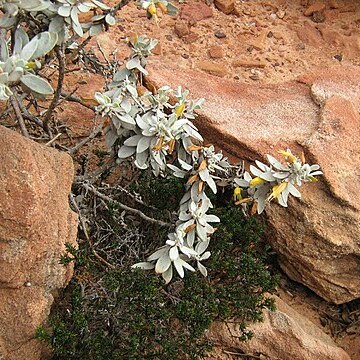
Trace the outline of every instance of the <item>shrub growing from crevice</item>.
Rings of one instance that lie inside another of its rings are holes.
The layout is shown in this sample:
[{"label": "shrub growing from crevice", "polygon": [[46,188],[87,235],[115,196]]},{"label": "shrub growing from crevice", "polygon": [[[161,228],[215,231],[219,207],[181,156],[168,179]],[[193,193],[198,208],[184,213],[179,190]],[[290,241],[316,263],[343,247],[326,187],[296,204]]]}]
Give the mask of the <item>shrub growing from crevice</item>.
[{"label": "shrub growing from crevice", "polygon": [[[222,206],[213,210],[214,214],[222,217],[222,222],[213,236],[213,240],[209,246],[213,256],[208,260],[209,270],[207,279],[198,273],[191,273],[182,280],[176,275],[170,284],[165,285],[162,279],[155,274],[135,269],[130,270],[128,265],[137,260],[135,256],[127,255],[127,249],[119,250],[119,243],[133,230],[114,226],[119,220],[121,213],[110,207],[97,212],[96,226],[92,223],[92,235],[97,236],[94,229],[104,222],[117,230],[103,243],[99,242],[97,251],[101,253],[101,246],[109,248],[113,242],[113,251],[118,251],[117,258],[122,259],[122,266],[104,271],[102,266],[89,250],[87,242],[82,242],[79,250],[70,249],[69,260],[78,259],[78,265],[73,279],[53,313],[46,328],[38,329],[39,338],[49,341],[54,350],[53,360],[87,359],[91,360],[114,359],[159,359],[163,360],[180,359],[197,359],[211,349],[211,342],[203,335],[213,321],[230,319],[239,323],[241,339],[246,340],[253,335],[246,328],[247,322],[260,321],[263,308],[273,308],[273,302],[265,296],[273,291],[277,280],[269,269],[269,252],[262,239],[264,226],[260,219],[246,218],[237,208]],[[139,247],[153,243],[155,247],[159,229],[155,226],[146,226],[136,228],[143,228],[147,238],[138,234]],[[177,204],[175,187],[171,178],[169,184],[161,184],[161,189],[169,189],[161,195]],[[153,207],[158,199],[149,192],[149,202]],[[142,177],[138,188],[147,188],[143,184],[148,184],[148,179]],[[226,204],[226,199],[219,197],[214,203]]]}]

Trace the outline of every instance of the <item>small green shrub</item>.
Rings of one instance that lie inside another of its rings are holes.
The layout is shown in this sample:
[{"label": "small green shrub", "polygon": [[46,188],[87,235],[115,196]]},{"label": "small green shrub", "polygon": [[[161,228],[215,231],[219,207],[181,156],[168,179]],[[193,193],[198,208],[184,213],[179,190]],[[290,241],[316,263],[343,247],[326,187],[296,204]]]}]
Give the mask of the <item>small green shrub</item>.
[{"label": "small green shrub", "polygon": [[[248,322],[259,321],[264,307],[272,308],[272,301],[265,297],[265,293],[273,291],[277,280],[269,271],[267,247],[262,242],[263,225],[259,219],[247,218],[237,209],[230,206],[213,209],[214,214],[221,216],[223,220],[214,234],[210,247],[213,256],[207,261],[210,269],[207,279],[198,273],[191,273],[183,279],[176,275],[172,283],[165,285],[161,278],[153,274],[124,266],[104,271],[88,249],[88,244],[83,242],[76,254],[72,248],[69,257],[79,257],[79,265],[76,269],[76,274],[58,307],[54,310],[49,323],[51,330],[39,329],[38,338],[50,342],[54,350],[54,360],[89,359],[93,360],[114,359],[158,359],[162,360],[181,359],[196,359],[211,349],[211,343],[204,337],[204,333],[215,319],[236,319],[239,323],[241,339],[246,340],[253,335],[245,328]],[[103,221],[114,226],[120,238],[111,237],[109,241],[117,241],[125,234],[121,227],[116,227],[118,212],[112,207],[104,210],[102,214],[97,213],[99,223]],[[169,189],[162,195],[176,203],[173,180],[169,179],[171,186],[167,183],[161,184],[161,189]],[[214,203],[225,204],[230,200],[220,196]],[[147,234],[157,237],[156,228],[146,230]],[[148,196],[153,207],[157,200],[156,196]],[[148,179],[144,178],[139,182],[140,186],[147,184]],[[137,260],[128,256],[127,265]],[[150,244],[155,239],[147,239]]]}]

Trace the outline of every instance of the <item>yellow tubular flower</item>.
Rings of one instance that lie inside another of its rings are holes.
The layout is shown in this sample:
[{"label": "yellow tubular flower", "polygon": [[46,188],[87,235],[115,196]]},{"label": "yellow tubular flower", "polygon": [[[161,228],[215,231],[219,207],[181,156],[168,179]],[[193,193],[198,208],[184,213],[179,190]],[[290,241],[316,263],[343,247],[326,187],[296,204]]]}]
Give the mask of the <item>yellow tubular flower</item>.
[{"label": "yellow tubular flower", "polygon": [[180,104],[177,108],[176,107],[175,113],[177,117],[178,118],[179,118],[183,115],[185,108],[185,103]]},{"label": "yellow tubular flower", "polygon": [[151,3],[147,9],[148,13],[153,16],[155,15],[156,17],[157,11],[156,7],[154,3]]},{"label": "yellow tubular flower", "polygon": [[162,12],[163,14],[167,14],[168,13],[168,9],[167,8],[163,3],[159,2],[158,5],[158,6]]},{"label": "yellow tubular flower", "polygon": [[296,156],[295,156],[289,152],[285,151],[279,151],[280,154],[285,157],[287,161],[291,163],[295,163],[297,160]]},{"label": "yellow tubular flower", "polygon": [[250,188],[253,188],[267,181],[263,179],[260,178],[260,177],[256,177],[250,181]]},{"label": "yellow tubular flower", "polygon": [[274,186],[272,189],[272,192],[270,196],[269,195],[269,200],[274,199],[272,198],[277,198],[286,188],[288,184],[287,182],[283,182],[279,184]]},{"label": "yellow tubular flower", "polygon": [[31,61],[27,63],[25,67],[28,69],[36,69],[37,67],[36,63],[33,61]]},{"label": "yellow tubular flower", "polygon": [[242,192],[240,187],[236,187],[234,190],[233,198],[234,196],[234,201],[238,201],[242,200]]}]

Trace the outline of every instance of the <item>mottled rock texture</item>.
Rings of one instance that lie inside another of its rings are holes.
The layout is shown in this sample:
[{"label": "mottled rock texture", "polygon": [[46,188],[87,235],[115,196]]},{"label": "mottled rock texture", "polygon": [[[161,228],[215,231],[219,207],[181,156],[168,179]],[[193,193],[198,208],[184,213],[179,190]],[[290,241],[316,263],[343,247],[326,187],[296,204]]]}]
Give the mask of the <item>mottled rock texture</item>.
[{"label": "mottled rock texture", "polygon": [[196,124],[206,139],[236,157],[248,160],[263,159],[266,153],[276,154],[278,150],[289,148],[298,153],[304,151],[308,162],[321,164],[324,174],[317,184],[307,184],[301,189],[303,196],[301,201],[291,199],[288,210],[273,203],[266,212],[271,225],[269,240],[278,254],[281,267],[293,279],[306,285],[326,300],[339,304],[358,298],[360,294],[360,211],[359,199],[360,187],[360,141],[358,135],[360,124],[360,71],[358,67],[338,66],[308,73],[293,81],[279,84],[259,84],[255,85],[241,84],[197,72],[163,68],[156,69],[158,84],[182,85],[190,90],[194,98],[204,97],[206,101]]},{"label": "mottled rock texture", "polygon": [[335,344],[331,338],[309,320],[298,313],[279,298],[275,296],[277,310],[273,312],[268,310],[264,311],[264,322],[252,324],[248,329],[254,332],[254,337],[249,341],[243,342],[238,339],[239,331],[236,324],[230,323],[217,322],[212,325],[209,331],[209,338],[219,346],[221,343],[221,347],[217,348],[211,353],[207,359],[216,360],[221,360],[232,359],[231,354],[235,349],[240,349],[247,354],[261,354],[263,359],[280,360],[290,359],[295,360],[350,360],[349,355]]},{"label": "mottled rock texture", "polygon": [[77,223],[77,216],[69,207],[68,198],[74,173],[72,160],[68,155],[38,144],[4,127],[0,127],[0,298],[0,357],[9,360],[27,360],[40,359],[44,346],[34,338],[36,328],[48,317],[56,292],[70,281],[73,269],[71,265],[64,266],[59,263],[60,257],[65,251],[66,242],[76,247]]}]

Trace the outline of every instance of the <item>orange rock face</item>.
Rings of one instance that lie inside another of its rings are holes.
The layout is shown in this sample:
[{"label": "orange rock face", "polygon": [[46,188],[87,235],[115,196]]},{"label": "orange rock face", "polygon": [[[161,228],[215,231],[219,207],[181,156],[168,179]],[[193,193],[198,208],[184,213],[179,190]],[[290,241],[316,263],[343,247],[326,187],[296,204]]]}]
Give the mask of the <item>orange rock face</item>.
[{"label": "orange rock face", "polygon": [[69,282],[72,275],[72,267],[59,264],[60,256],[66,252],[65,246],[66,242],[76,247],[77,215],[69,209],[68,198],[73,177],[73,165],[70,157],[51,148],[45,147],[26,139],[13,131],[0,126],[0,294],[0,357],[9,360],[32,360],[41,358],[43,344],[34,339],[35,330],[48,316],[53,300],[53,294]]},{"label": "orange rock face", "polygon": [[[335,344],[332,339],[319,328],[306,318],[297,312],[275,295],[276,305],[277,309],[274,313],[268,310],[264,311],[264,322],[252,324],[248,329],[254,332],[254,336],[250,341],[244,342],[239,341],[237,337],[238,331],[236,324],[230,323],[223,323],[217,322],[212,325],[209,331],[209,337],[215,344],[220,345],[222,349],[240,349],[248,354],[261,353],[264,359],[278,359],[309,360],[350,360],[349,355]],[[222,351],[216,352],[216,348],[205,360],[222,360],[231,359]]]},{"label": "orange rock face", "polygon": [[266,211],[271,227],[269,240],[279,255],[280,266],[293,279],[306,285],[326,300],[339,304],[358,298],[360,294],[360,208],[358,200],[360,191],[360,143],[357,135],[360,124],[360,70],[355,67],[338,67],[306,74],[297,81],[273,85],[253,85],[241,84],[190,71],[178,72],[174,69],[156,69],[158,84],[169,83],[173,86],[180,84],[189,89],[193,97],[206,99],[203,110],[196,123],[204,137],[236,157],[252,161],[265,155],[288,147],[299,153],[303,150],[309,162],[320,164],[325,174],[317,184],[306,184],[301,190],[303,197],[301,201],[292,200],[286,210],[273,203]]}]

